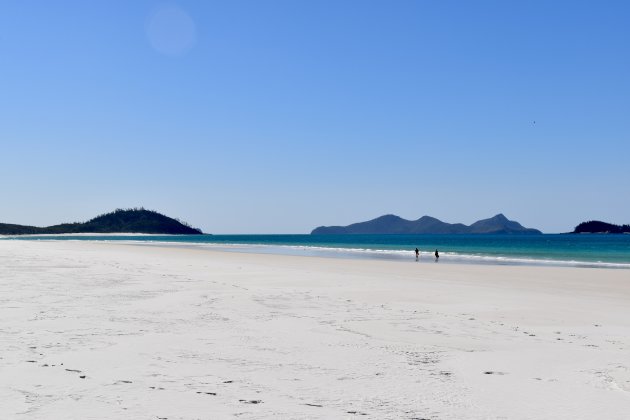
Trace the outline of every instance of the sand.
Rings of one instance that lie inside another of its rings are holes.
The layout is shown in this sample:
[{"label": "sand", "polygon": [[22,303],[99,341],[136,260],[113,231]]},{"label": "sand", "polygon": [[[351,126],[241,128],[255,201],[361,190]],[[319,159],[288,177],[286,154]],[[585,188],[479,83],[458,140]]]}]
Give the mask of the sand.
[{"label": "sand", "polygon": [[386,419],[627,419],[630,412],[630,271],[604,269],[416,263],[410,255],[410,262],[342,259],[234,253],[194,249],[67,241],[0,241],[0,419],[332,419],[355,418]]}]

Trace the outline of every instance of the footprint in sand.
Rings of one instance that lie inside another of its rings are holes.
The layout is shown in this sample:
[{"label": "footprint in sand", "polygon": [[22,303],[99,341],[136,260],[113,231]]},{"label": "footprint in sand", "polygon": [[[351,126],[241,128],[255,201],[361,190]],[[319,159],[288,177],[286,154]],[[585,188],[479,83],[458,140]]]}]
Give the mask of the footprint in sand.
[{"label": "footprint in sand", "polygon": [[203,394],[216,396],[218,394],[214,392],[212,392],[196,391],[197,394]]}]

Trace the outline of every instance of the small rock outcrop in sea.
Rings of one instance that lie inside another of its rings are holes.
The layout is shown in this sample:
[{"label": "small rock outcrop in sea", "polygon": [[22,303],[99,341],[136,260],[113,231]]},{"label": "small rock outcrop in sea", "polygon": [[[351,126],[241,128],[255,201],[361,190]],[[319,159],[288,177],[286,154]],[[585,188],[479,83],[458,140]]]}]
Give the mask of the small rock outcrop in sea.
[{"label": "small rock outcrop in sea", "polygon": [[313,230],[310,234],[542,234],[539,230],[524,227],[518,222],[509,220],[502,213],[490,218],[480,220],[469,226],[460,223],[450,224],[429,216],[425,216],[413,221],[404,219],[395,215],[385,215],[369,221],[357,223],[346,226],[322,226]]},{"label": "small rock outcrop in sea", "polygon": [[0,224],[0,234],[9,235],[38,234],[61,234],[84,233],[134,233],[157,234],[178,234],[195,235],[204,233],[199,229],[194,228],[184,222],[163,215],[155,211],[140,209],[118,209],[112,212],[98,216],[84,223],[69,223],[45,227],[40,227],[5,224]]}]

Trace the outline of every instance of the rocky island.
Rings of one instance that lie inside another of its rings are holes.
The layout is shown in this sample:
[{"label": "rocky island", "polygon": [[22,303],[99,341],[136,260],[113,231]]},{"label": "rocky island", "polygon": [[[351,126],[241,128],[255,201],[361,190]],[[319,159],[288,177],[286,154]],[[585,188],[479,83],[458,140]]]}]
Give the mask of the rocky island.
[{"label": "rocky island", "polygon": [[523,227],[520,223],[510,220],[502,214],[498,214],[493,217],[477,221],[469,226],[461,223],[450,224],[429,216],[424,216],[416,220],[407,220],[395,215],[385,215],[369,221],[352,224],[348,226],[322,226],[313,230],[310,234],[542,234],[539,230]]}]

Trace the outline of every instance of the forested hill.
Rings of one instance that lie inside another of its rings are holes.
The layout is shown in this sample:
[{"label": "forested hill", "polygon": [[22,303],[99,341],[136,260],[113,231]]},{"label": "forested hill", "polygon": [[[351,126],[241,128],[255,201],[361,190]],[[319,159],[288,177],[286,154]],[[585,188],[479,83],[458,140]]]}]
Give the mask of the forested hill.
[{"label": "forested hill", "polygon": [[98,216],[84,223],[68,223],[46,227],[26,226],[0,223],[0,234],[9,235],[36,234],[101,233],[134,233],[157,234],[177,234],[194,235],[203,233],[200,229],[194,228],[187,224],[154,211],[141,209],[118,209],[112,212]]},{"label": "forested hill", "polygon": [[576,227],[572,233],[610,233],[615,234],[626,233],[630,233],[630,225],[617,225],[599,221],[590,221],[581,223]]}]

